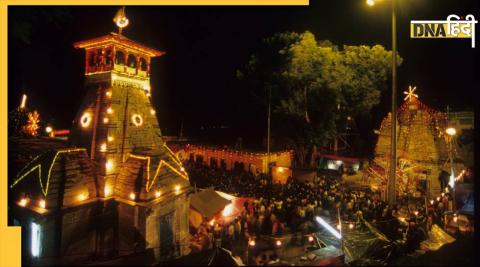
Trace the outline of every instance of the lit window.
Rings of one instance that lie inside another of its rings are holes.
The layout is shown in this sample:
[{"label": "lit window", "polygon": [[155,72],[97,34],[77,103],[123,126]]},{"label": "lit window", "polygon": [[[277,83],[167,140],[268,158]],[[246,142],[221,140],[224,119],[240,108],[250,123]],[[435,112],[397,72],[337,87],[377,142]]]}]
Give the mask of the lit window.
[{"label": "lit window", "polygon": [[40,256],[41,242],[41,227],[39,224],[32,222],[31,225],[31,253],[33,257],[38,257]]}]

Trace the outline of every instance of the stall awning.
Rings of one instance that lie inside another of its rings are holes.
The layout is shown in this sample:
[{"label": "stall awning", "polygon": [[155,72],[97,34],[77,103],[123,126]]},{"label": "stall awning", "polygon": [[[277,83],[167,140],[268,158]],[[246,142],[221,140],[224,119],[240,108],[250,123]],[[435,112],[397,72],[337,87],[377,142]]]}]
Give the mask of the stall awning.
[{"label": "stall awning", "polygon": [[215,190],[211,189],[207,189],[200,192],[196,193],[191,196],[190,203],[191,207],[201,214],[203,216],[208,218],[212,217],[220,211],[224,209],[224,207],[230,203],[231,201],[225,198],[218,194]]}]

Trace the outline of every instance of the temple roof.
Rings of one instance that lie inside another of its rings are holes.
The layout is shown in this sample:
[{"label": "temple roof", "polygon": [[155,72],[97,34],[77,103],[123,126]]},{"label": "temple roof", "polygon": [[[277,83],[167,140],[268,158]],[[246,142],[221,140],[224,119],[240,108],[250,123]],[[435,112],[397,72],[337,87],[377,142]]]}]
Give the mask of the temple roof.
[{"label": "temple roof", "polygon": [[152,57],[160,56],[165,54],[165,52],[154,49],[141,44],[130,39],[122,35],[115,33],[111,33],[106,35],[74,43],[74,48],[84,48],[86,49],[99,46],[111,44],[119,44],[146,54]]}]

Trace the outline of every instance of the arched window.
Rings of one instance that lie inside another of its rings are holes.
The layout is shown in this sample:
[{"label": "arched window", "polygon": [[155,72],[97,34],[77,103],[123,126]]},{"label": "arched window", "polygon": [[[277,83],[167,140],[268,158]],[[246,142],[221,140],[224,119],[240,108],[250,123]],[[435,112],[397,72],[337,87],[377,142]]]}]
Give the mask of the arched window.
[{"label": "arched window", "polygon": [[136,64],[137,65],[135,56],[131,54],[129,54],[128,57],[127,66],[131,68],[136,68]]},{"label": "arched window", "polygon": [[121,51],[117,51],[116,53],[115,60],[115,64],[120,65],[124,65],[125,61],[125,54]]},{"label": "arched window", "polygon": [[147,71],[147,62],[144,58],[140,58],[140,70],[143,71]]}]

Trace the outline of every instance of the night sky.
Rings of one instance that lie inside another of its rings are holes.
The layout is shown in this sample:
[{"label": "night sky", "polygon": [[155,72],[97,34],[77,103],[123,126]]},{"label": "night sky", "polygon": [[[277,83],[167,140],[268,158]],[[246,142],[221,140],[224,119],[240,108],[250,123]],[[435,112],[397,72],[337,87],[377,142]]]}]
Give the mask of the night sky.
[{"label": "night sky", "polygon": [[[127,37],[151,47],[166,51],[166,55],[152,60],[152,96],[164,135],[177,135],[183,118],[185,135],[196,136],[202,133],[202,128],[222,125],[230,127],[222,134],[233,138],[241,136],[252,142],[264,135],[266,115],[248,105],[248,88],[242,88],[236,77],[236,71],[243,67],[262,39],[280,31],[313,32],[318,40],[328,39],[337,45],[369,45],[380,44],[391,50],[391,22],[389,1],[381,1],[374,7],[367,7],[364,0],[336,1],[312,1],[309,7],[139,7],[127,6],[126,11],[130,24],[124,32]],[[74,49],[72,43],[118,31],[112,20],[118,7],[21,7],[9,6],[9,84],[9,111],[19,105],[21,93],[29,94],[28,107],[39,110],[44,120],[52,123],[57,128],[69,128],[84,94],[84,51]],[[404,61],[398,72],[399,104],[403,102],[403,92],[410,84],[417,86],[417,92],[424,103],[444,111],[448,105],[455,110],[472,109],[474,99],[473,90],[478,88],[476,53],[479,48],[471,49],[470,39],[409,39],[409,20],[445,20],[449,14],[465,15],[472,14],[479,20],[480,16],[477,1],[400,0],[397,17],[398,50]],[[387,91],[382,102],[372,113],[372,123],[366,126],[368,132],[377,127],[390,106],[390,96]],[[480,47],[480,29],[477,23],[477,47]]]}]

